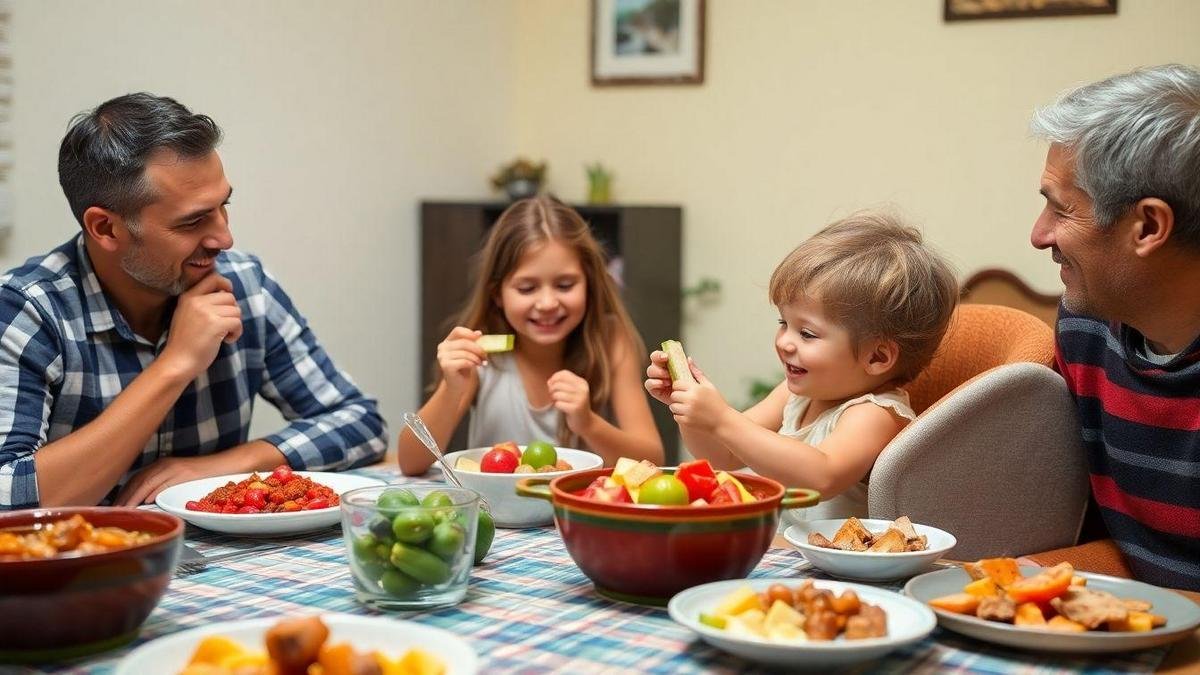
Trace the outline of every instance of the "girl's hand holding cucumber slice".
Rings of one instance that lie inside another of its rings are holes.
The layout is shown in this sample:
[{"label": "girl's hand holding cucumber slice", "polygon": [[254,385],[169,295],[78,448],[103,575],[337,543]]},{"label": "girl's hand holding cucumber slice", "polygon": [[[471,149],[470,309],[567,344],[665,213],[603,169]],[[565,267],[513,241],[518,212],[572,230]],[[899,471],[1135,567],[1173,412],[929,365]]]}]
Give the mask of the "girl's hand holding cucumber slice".
[{"label": "girl's hand holding cucumber slice", "polygon": [[475,384],[477,377],[476,368],[487,363],[487,354],[510,351],[514,348],[514,335],[484,335],[480,331],[458,326],[453,328],[444,340],[437,346],[437,360],[447,385],[452,391],[463,391]]}]

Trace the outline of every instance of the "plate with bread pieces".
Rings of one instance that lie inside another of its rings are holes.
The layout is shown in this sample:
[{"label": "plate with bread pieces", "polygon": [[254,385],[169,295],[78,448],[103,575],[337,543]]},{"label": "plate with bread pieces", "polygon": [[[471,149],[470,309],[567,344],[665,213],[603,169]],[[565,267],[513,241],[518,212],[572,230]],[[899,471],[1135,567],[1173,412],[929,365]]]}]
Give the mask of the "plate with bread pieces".
[{"label": "plate with bread pieces", "polygon": [[789,527],[784,532],[785,539],[796,547],[813,566],[835,577],[860,581],[885,581],[907,578],[927,571],[957,544],[953,535],[937,528],[914,523],[905,515],[894,520],[849,518],[806,521]]}]

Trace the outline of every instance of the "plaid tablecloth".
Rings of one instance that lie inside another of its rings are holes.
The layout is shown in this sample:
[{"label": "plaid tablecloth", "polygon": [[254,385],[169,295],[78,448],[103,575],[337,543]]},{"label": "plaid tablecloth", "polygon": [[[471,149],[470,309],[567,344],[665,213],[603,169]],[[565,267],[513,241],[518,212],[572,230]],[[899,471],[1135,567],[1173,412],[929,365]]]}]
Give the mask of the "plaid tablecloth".
[{"label": "plaid tablecloth", "polygon": [[[474,568],[466,601],[449,608],[395,615],[400,618],[443,628],[463,636],[476,648],[484,673],[598,672],[675,673],[754,673],[754,665],[708,646],[661,610],[611,602],[595,594],[589,581],[572,562],[553,527],[521,530],[500,530],[485,565]],[[324,611],[370,615],[378,613],[356,602],[339,528],[279,541],[282,547],[246,558],[212,564],[202,572],[175,578],[134,645],[89,659],[53,666],[43,671],[9,668],[0,672],[110,673],[128,650],[157,637],[216,622]],[[1073,658],[1016,651],[963,637],[938,629],[927,640],[845,672],[896,673],[969,672],[992,673],[1067,673],[1146,672],[1158,666],[1167,648],[1089,658]],[[824,578],[797,551],[770,549],[751,576],[779,576]],[[188,528],[187,542],[208,555],[260,543]],[[369,469],[360,472],[395,483],[414,482],[385,469]]]}]

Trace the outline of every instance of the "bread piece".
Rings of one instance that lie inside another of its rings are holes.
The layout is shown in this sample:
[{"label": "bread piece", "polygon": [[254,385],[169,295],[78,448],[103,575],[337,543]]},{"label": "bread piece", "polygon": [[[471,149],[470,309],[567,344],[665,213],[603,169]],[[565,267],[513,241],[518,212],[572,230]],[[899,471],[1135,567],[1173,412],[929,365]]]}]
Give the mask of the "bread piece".
[{"label": "bread piece", "polygon": [[917,534],[909,517],[905,515],[895,519],[893,526],[901,532],[905,536],[906,540],[910,541],[918,538],[919,535]]},{"label": "bread piece", "polygon": [[900,552],[904,551],[907,544],[904,534],[899,530],[893,527],[888,529],[885,533],[877,537],[867,550],[870,552]]},{"label": "bread piece", "polygon": [[927,550],[927,537],[920,535],[915,539],[909,540],[906,545],[905,551],[923,551]]},{"label": "bread piece", "polygon": [[867,549],[867,542],[871,539],[871,535],[856,517],[850,517],[839,529],[833,539],[833,543],[836,548],[853,551],[863,551]]},{"label": "bread piece", "polygon": [[830,540],[823,535],[817,532],[813,532],[808,534],[808,543],[811,545],[826,548],[838,548]]}]

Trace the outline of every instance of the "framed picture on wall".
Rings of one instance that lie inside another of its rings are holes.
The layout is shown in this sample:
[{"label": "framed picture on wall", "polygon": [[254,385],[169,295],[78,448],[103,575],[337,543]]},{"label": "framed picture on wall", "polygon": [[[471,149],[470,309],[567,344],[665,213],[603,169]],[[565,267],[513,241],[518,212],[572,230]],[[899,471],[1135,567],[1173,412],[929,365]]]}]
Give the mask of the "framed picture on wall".
[{"label": "framed picture on wall", "polygon": [[591,77],[594,86],[655,84],[702,84],[704,75],[705,0],[591,0]]},{"label": "framed picture on wall", "polygon": [[1117,14],[1117,0],[944,0],[944,21],[1002,18],[1014,18],[1048,16],[1063,16],[1093,14]]}]

